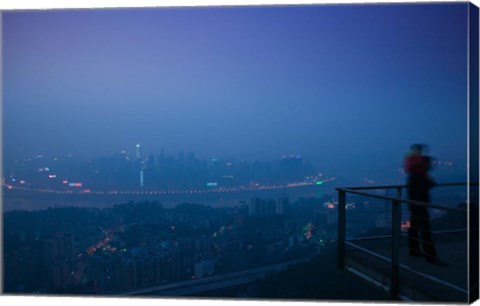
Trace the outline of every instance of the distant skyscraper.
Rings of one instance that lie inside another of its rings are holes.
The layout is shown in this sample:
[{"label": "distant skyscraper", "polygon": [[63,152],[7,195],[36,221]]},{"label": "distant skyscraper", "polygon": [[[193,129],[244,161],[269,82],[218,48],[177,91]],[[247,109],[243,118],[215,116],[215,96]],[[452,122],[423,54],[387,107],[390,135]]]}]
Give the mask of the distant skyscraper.
[{"label": "distant skyscraper", "polygon": [[254,198],[250,200],[249,211],[249,215],[266,215],[283,214],[284,212],[285,201],[288,201],[288,198],[282,198],[277,201],[273,199],[266,199]]},{"label": "distant skyscraper", "polygon": [[285,196],[281,197],[279,197],[276,202],[275,213],[276,214],[284,214],[285,210],[289,204],[289,198]]},{"label": "distant skyscraper", "polygon": [[136,144],[136,158],[139,159],[141,158],[141,146],[140,144]]}]

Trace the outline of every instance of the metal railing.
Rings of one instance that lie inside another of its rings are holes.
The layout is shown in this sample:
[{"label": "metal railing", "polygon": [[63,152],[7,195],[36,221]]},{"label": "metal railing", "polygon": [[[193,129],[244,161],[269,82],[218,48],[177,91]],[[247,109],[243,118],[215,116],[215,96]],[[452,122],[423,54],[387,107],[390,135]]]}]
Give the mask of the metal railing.
[{"label": "metal railing", "polygon": [[[390,285],[388,288],[392,298],[398,298],[400,282],[399,272],[400,268],[404,269],[428,279],[433,278],[424,273],[422,273],[400,263],[400,253],[402,233],[402,204],[408,204],[441,210],[445,212],[452,212],[465,214],[465,221],[467,217],[468,209],[415,201],[402,198],[402,190],[406,189],[406,185],[387,185],[389,186],[359,187],[335,188],[338,192],[338,267],[343,270],[345,267],[346,245],[350,246],[361,252],[368,254],[386,262],[390,263]],[[347,239],[347,194],[361,196],[366,198],[383,200],[390,204],[391,208],[391,235],[383,236],[383,238],[391,238],[390,251],[390,258],[361,246],[358,242],[363,240],[372,239],[377,239],[380,237],[367,237],[351,239]],[[449,183],[447,184],[437,184],[436,187],[467,186],[467,183]],[[375,190],[381,190],[394,191],[395,196],[390,196],[370,192]],[[467,290],[449,283],[443,282],[446,285],[463,293],[468,294]],[[441,282],[441,280],[435,279],[432,281]],[[478,183],[469,185],[474,185],[478,186]],[[463,231],[467,231],[466,227]]]}]

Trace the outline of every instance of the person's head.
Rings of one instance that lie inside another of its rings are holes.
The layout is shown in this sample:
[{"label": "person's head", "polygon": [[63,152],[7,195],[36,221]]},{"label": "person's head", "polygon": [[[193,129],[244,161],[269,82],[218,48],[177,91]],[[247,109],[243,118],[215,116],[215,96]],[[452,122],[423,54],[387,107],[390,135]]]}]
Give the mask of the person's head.
[{"label": "person's head", "polygon": [[422,152],[423,147],[422,144],[412,144],[410,148],[412,152],[419,154],[423,153]]}]

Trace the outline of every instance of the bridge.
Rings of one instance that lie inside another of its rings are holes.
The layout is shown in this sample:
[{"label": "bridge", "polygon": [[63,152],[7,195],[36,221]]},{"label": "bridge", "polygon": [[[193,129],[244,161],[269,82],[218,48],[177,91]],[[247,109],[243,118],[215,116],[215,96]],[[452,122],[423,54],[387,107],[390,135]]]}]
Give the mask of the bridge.
[{"label": "bridge", "polygon": [[4,206],[5,211],[16,209],[45,209],[49,207],[75,206],[82,207],[97,207],[101,208],[131,201],[158,201],[167,207],[177,205],[184,202],[197,203],[225,206],[238,205],[238,200],[248,200],[255,197],[266,198],[272,198],[285,196],[290,197],[295,197],[309,195],[313,196],[320,190],[330,189],[334,191],[333,187],[326,184],[321,185],[311,182],[301,182],[279,185],[271,185],[224,187],[206,189],[184,190],[155,190],[147,189],[125,190],[61,190],[45,188],[29,188],[3,184]]}]

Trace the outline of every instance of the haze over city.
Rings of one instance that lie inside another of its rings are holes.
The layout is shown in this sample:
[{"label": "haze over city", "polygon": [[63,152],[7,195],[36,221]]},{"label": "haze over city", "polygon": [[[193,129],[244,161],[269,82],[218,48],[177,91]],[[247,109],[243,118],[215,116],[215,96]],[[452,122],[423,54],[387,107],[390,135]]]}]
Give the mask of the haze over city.
[{"label": "haze over city", "polygon": [[279,159],[284,155],[297,154],[334,176],[373,177],[385,183],[404,179],[392,176],[400,166],[403,155],[412,142],[429,143],[431,154],[439,160],[452,162],[455,168],[451,175],[462,175],[466,172],[467,116],[467,6],[460,3],[444,5],[344,5],[128,9],[33,11],[5,12],[3,16],[4,152],[5,163],[39,154],[50,157],[71,154],[85,159],[114,154],[124,150],[134,155],[134,144],[141,143],[145,154],[192,152],[204,160],[215,157],[265,161]]},{"label": "haze over city", "polygon": [[478,43],[478,8],[467,2],[446,3],[317,5],[284,5],[34,10],[0,11],[2,42],[2,216],[2,292],[13,295],[136,297],[193,297],[286,300],[426,301],[465,302],[478,298],[478,226],[478,117]]}]

